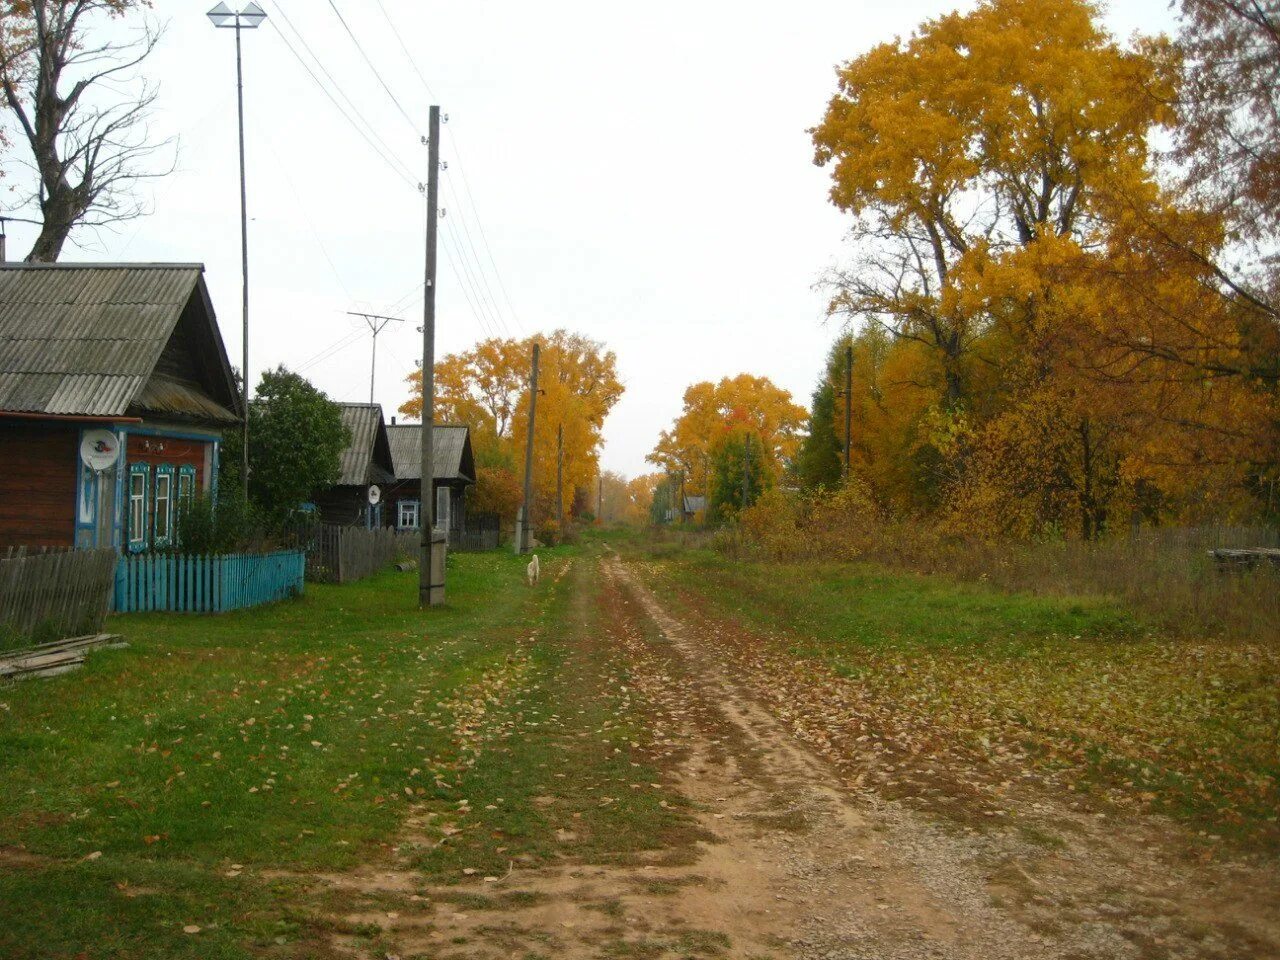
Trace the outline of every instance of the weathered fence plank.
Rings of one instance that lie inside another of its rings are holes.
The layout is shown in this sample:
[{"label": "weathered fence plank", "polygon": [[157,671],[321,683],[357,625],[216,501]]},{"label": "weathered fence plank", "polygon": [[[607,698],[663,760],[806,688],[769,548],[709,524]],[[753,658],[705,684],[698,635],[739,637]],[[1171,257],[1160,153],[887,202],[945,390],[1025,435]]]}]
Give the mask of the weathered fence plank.
[{"label": "weathered fence plank", "polygon": [[3,632],[25,636],[37,631],[66,636],[100,631],[107,612],[114,580],[115,551],[109,550],[29,553],[22,548],[8,550],[5,557],[0,558],[0,626]]}]

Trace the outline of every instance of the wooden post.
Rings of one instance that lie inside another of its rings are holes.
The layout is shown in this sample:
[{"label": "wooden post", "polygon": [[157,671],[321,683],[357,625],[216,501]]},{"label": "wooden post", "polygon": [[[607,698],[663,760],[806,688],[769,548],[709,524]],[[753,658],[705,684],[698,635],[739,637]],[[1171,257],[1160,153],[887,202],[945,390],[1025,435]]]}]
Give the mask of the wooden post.
[{"label": "wooden post", "polygon": [[536,407],[537,403],[540,347],[535,339],[532,350],[530,385],[529,419],[526,443],[524,484],[523,491],[523,504],[517,531],[517,553],[528,552],[531,546],[534,436],[536,424]]},{"label": "wooden post", "polygon": [[445,569],[444,544],[439,543],[433,517],[434,487],[434,457],[433,453],[435,317],[437,250],[440,117],[439,106],[433,105],[429,109],[427,209],[422,372],[423,398],[420,474],[421,498],[419,512],[420,542],[419,571],[419,606],[425,607],[443,604],[445,597]]}]

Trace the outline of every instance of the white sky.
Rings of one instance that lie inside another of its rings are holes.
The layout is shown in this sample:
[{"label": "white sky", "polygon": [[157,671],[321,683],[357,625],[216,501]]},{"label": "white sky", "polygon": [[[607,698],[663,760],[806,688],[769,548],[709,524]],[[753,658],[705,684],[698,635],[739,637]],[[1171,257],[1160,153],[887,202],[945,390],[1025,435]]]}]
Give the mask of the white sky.
[{"label": "white sky", "polygon": [[[676,413],[687,384],[745,371],[768,376],[806,403],[834,330],[822,323],[823,296],[812,287],[827,266],[846,255],[844,218],[826,203],[827,174],[813,166],[806,128],[817,122],[834,87],[834,65],[956,6],[956,2],[795,0],[791,3],[651,0],[641,5],[555,0],[380,0],[450,119],[442,144],[444,220],[438,298],[438,351],[458,351],[491,332],[521,336],[562,326],[602,341],[616,351],[627,392],[607,422],[604,466],[632,475],[652,469],[643,459]],[[251,365],[255,373],[280,363],[301,371],[336,400],[367,400],[371,338],[346,310],[394,312],[409,322],[390,325],[379,339],[376,395],[390,416],[405,397],[404,378],[420,355],[423,208],[420,196],[367,146],[288,51],[278,27],[305,57],[286,16],[415,181],[425,179],[426,148],[377,82],[326,0],[261,0],[271,21],[245,38],[250,237]],[[144,72],[160,89],[153,129],[180,138],[177,171],[147,189],[153,213],[114,232],[82,233],[63,260],[203,261],[232,362],[240,362],[240,265],[233,32],[214,29],[203,14],[216,0],[155,0],[155,13],[168,32]],[[402,52],[376,0],[333,0],[397,98],[423,132],[430,97]],[[1166,0],[1115,0],[1107,17],[1116,34],[1173,28]],[[10,224],[10,257],[26,256],[35,228]],[[464,262],[481,278],[470,301],[453,270],[465,277]],[[10,185],[25,175],[7,160]]]}]

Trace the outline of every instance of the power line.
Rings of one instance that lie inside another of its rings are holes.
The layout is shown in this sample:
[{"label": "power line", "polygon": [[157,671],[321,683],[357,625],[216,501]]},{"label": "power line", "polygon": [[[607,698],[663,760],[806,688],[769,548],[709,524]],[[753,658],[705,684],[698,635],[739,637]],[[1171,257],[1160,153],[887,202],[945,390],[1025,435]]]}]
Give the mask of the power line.
[{"label": "power line", "polygon": [[477,301],[484,310],[495,336],[501,331],[505,331],[505,326],[491,298],[486,296],[487,285],[477,266],[473,267],[464,247],[457,228],[449,220],[445,220],[446,229],[452,242],[452,248],[460,267],[472,285]]},{"label": "power line", "polygon": [[517,330],[522,329],[518,314],[513,304],[500,270],[497,265],[486,235],[478,206],[475,202],[472,193],[456,135],[449,128],[448,132],[454,151],[458,168],[461,174],[465,191],[475,216],[482,243],[484,247]]},{"label": "power line", "polygon": [[[368,134],[345,109],[289,40],[287,35],[276,25],[274,20],[269,20],[284,43],[306,72],[335,107],[365,141],[392,170],[413,189],[417,190],[417,184],[407,166],[397,158],[393,159],[394,154],[371,129]],[[305,40],[277,3],[276,9],[314,59],[323,72],[333,80],[322,62],[310,49]]]},{"label": "power line", "polygon": [[[489,243],[480,212],[474,198],[466,171],[457,137],[451,127],[446,128],[456,159],[456,164],[462,176],[463,184],[471,210],[475,218],[478,231],[490,265],[495,275],[514,326],[519,330],[522,326],[506,285]],[[432,99],[438,99],[433,89],[419,68],[415,59],[408,49],[398,28],[381,0],[375,0],[405,58],[424,89]],[[463,207],[459,199],[459,208]]]},{"label": "power line", "polygon": [[416,62],[407,48],[398,29],[391,18],[381,0],[376,0],[378,6],[397,41],[403,54],[426,91],[433,100],[439,100],[421,72],[418,68]]},{"label": "power line", "polygon": [[372,60],[365,51],[358,39],[338,8],[334,0],[328,0],[329,5],[339,20],[348,35],[382,87],[406,121],[419,137],[423,136],[421,131],[385,81]]},{"label": "power line", "polygon": [[[503,318],[495,297],[479,258],[465,217],[460,217],[461,230],[471,254],[472,260],[476,267],[476,272],[482,282],[495,316],[504,333],[509,334],[506,322]],[[446,179],[446,185],[454,199],[461,206],[461,201],[452,185],[451,179]]]},{"label": "power line", "polygon": [[255,131],[263,137],[276,161],[278,170],[282,173],[295,200],[300,212],[331,270],[332,275],[349,300],[353,298],[311,217],[308,207],[301,199],[294,184],[292,177],[288,176],[271,135],[254,124]]},{"label": "power line", "polygon": [[296,367],[294,371],[300,373],[328,359],[363,336],[363,332],[358,330],[334,342]]},{"label": "power line", "polygon": [[[474,293],[469,277],[465,270],[460,275],[456,261],[461,259],[456,256],[445,257],[446,261],[471,309],[472,313],[485,336],[494,338],[496,334],[482,308],[477,306],[478,298]],[[456,240],[446,245],[451,249],[456,248]],[[451,232],[441,238],[452,241]],[[447,226],[446,231],[452,231]]]}]

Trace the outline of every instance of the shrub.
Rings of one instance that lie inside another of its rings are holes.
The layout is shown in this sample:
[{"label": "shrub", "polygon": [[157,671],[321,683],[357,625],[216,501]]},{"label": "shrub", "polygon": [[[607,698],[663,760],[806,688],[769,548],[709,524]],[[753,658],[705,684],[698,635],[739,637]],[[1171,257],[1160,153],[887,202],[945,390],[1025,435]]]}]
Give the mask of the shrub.
[{"label": "shrub", "polygon": [[269,520],[264,511],[246,500],[240,486],[222,482],[216,496],[202,496],[182,505],[177,518],[175,549],[185,553],[200,554],[228,553],[265,548],[279,541],[282,536],[280,525]]}]

